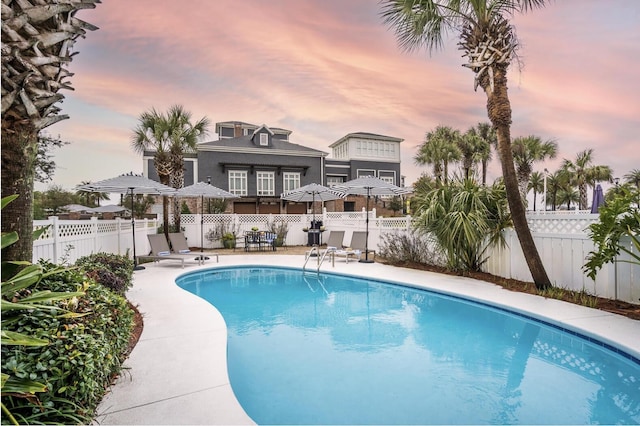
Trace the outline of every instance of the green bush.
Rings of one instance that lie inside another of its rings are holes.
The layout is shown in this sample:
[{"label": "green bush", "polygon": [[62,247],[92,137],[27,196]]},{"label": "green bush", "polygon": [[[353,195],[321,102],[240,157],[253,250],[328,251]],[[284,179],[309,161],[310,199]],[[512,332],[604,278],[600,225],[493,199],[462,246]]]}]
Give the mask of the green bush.
[{"label": "green bush", "polygon": [[97,253],[91,255],[85,256],[78,259],[75,264],[77,266],[87,273],[89,277],[94,279],[104,286],[118,294],[123,295],[131,287],[134,262],[126,256],[107,253]]},{"label": "green bush", "polygon": [[[26,378],[46,385],[46,391],[38,393],[36,398],[22,398],[3,394],[2,402],[19,422],[28,424],[39,423],[89,423],[100,400],[113,375],[120,371],[133,325],[134,314],[126,300],[93,280],[88,280],[81,269],[69,269],[50,275],[45,274],[58,267],[49,263],[41,263],[45,271],[44,277],[32,287],[22,291],[34,294],[39,291],[66,292],[84,291],[85,295],[53,303],[52,310],[25,310],[14,313],[12,318],[3,318],[3,331],[12,331],[26,334],[50,341],[47,346],[2,346],[2,372],[20,378]],[[54,305],[74,314],[61,314],[53,309]]]}]

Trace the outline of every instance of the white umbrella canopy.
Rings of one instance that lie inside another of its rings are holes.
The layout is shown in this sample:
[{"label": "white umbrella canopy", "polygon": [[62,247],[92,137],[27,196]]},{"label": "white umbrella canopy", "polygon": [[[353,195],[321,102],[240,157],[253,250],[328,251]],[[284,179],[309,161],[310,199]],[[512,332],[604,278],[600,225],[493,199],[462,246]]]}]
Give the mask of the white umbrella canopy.
[{"label": "white umbrella canopy", "polygon": [[147,178],[141,175],[136,175],[131,172],[116,177],[76,187],[80,190],[88,192],[102,192],[126,194],[132,194],[131,200],[133,248],[134,270],[140,270],[145,268],[137,264],[135,237],[135,219],[133,214],[134,206],[133,194],[145,194],[168,195],[175,193],[175,189]]},{"label": "white umbrella canopy", "polygon": [[361,259],[360,262],[367,263],[373,262],[373,260],[369,260],[368,255],[369,213],[369,200],[370,196],[403,195],[413,192],[408,188],[400,187],[372,176],[362,177],[346,182],[341,185],[334,186],[335,190],[343,191],[348,195],[366,195],[367,199],[366,214],[366,230],[365,253],[365,259]]},{"label": "white umbrella canopy", "polygon": [[129,173],[112,178],[84,185],[77,187],[77,189],[89,192],[102,192],[128,194],[146,194],[169,195],[175,192],[175,189],[140,175]]},{"label": "white umbrella canopy", "polygon": [[178,189],[174,195],[178,197],[194,197],[217,198],[239,198],[238,196],[229,192],[204,182],[198,182],[192,185]]},{"label": "white umbrella canopy", "polygon": [[403,187],[399,187],[376,177],[370,176],[358,178],[333,187],[334,190],[342,191],[349,195],[383,196],[384,195],[402,195],[412,193],[411,189]]},{"label": "white umbrella canopy", "polygon": [[178,189],[173,196],[178,197],[201,197],[201,257],[204,259],[209,259],[203,256],[203,237],[204,215],[204,198],[216,198],[220,199],[235,198],[239,198],[239,196],[204,182],[197,182],[197,183]]},{"label": "white umbrella canopy", "polygon": [[344,198],[345,194],[344,192],[335,190],[335,189],[326,187],[320,184],[312,183],[281,194],[281,199],[296,202],[304,202],[327,201]]},{"label": "white umbrella canopy", "polygon": [[335,190],[316,183],[312,183],[281,194],[281,199],[296,202],[312,202],[312,223],[315,223],[315,210],[314,205],[315,201],[329,201],[344,198],[346,194],[344,192]]}]

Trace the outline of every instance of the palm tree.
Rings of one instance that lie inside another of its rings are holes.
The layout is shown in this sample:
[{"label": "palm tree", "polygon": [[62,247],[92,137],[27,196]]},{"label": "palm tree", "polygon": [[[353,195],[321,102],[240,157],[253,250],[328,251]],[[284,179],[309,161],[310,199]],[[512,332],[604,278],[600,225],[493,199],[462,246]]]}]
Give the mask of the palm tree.
[{"label": "palm tree", "polygon": [[[201,119],[195,124],[191,124],[191,113],[185,111],[181,105],[173,105],[166,115],[158,112],[154,109],[148,112],[142,113],[132,139],[132,146],[135,151],[142,154],[146,151],[154,151],[154,160],[155,168],[161,183],[178,189],[184,186],[184,152],[196,149],[197,140],[208,132],[209,121],[206,117]],[[168,197],[163,196],[163,227],[166,236],[169,232],[169,221]],[[174,214],[174,225],[176,230],[180,230],[180,210],[179,205],[175,205],[173,210]]]},{"label": "palm tree", "polygon": [[73,75],[66,68],[75,54],[74,43],[78,37],[85,37],[87,32],[98,28],[73,16],[78,10],[93,8],[99,0],[57,2],[2,1],[2,61],[1,154],[2,162],[1,181],[2,197],[19,194],[18,198],[3,209],[1,225],[2,232],[16,232],[20,237],[16,243],[2,249],[2,259],[32,261],[33,241],[32,237],[33,221],[33,189],[38,153],[38,135],[41,130],[69,117],[58,114],[60,109],[56,104],[65,98],[59,90],[72,88],[67,79]]},{"label": "palm tree", "polygon": [[417,165],[433,164],[434,176],[437,181],[446,184],[448,180],[448,166],[450,162],[460,159],[460,153],[455,141],[461,137],[458,131],[446,126],[438,126],[434,131],[426,133],[424,142],[420,146],[414,159]]},{"label": "palm tree", "polygon": [[529,180],[532,172],[533,162],[542,161],[549,158],[555,158],[557,151],[557,143],[553,141],[548,141],[544,142],[537,136],[530,135],[526,137],[519,137],[514,139],[512,145],[513,156],[515,164],[520,194],[526,206],[526,197],[528,190]]},{"label": "palm tree", "polygon": [[557,193],[557,203],[562,204],[567,203],[567,210],[571,210],[571,202],[579,202],[580,198],[580,194],[578,190],[577,190],[571,185],[566,183],[561,186]]},{"label": "palm tree", "polygon": [[[167,116],[168,120],[169,136],[171,142],[170,149],[170,160],[172,171],[170,178],[170,186],[176,189],[184,188],[184,154],[187,152],[195,152],[197,143],[199,139],[207,134],[210,123],[208,118],[204,117],[194,124],[190,123],[192,114],[179,105],[175,105],[170,108]],[[176,196],[174,199],[174,229],[180,230],[181,209],[178,207],[179,200]]]},{"label": "palm tree", "polygon": [[[137,152],[143,154],[146,150],[150,150],[154,151],[154,165],[161,184],[169,185],[172,168],[170,160],[170,143],[169,136],[168,121],[164,115],[152,108],[151,111],[144,112],[140,115],[138,125],[135,130],[131,142],[132,148]],[[163,226],[165,235],[168,236],[169,228],[168,197],[163,196]]]},{"label": "palm tree", "polygon": [[640,190],[640,169],[633,169],[632,171],[624,175],[625,182],[627,183],[635,186],[637,190]]},{"label": "palm tree", "polygon": [[466,179],[470,179],[473,172],[474,166],[476,164],[480,161],[481,157],[480,152],[484,149],[486,149],[487,144],[477,135],[474,128],[471,128],[455,141],[461,153],[461,158],[463,173],[463,177]]},{"label": "palm tree", "polygon": [[450,30],[460,33],[459,47],[470,62],[464,65],[475,73],[475,90],[479,85],[486,94],[488,117],[496,131],[499,154],[508,202],[514,226],[530,271],[537,288],[543,289],[551,286],[528,226],[525,209],[520,196],[511,147],[510,126],[513,119],[507,89],[507,70],[518,46],[514,30],[505,15],[545,5],[545,0],[459,0],[383,0],[382,13],[385,23],[394,28],[401,47],[409,51],[423,47],[433,51],[443,45],[443,36]]},{"label": "palm tree", "polygon": [[[80,189],[75,192],[75,195],[81,199],[83,199],[83,203],[85,206],[92,207],[100,206],[100,200],[109,200],[109,194],[104,192],[93,192]],[[92,183],[89,181],[81,181],[80,186],[90,185]]]},{"label": "palm tree", "polygon": [[564,174],[562,170],[559,170],[553,173],[552,173],[547,176],[547,194],[545,198],[549,199],[544,201],[548,206],[551,202],[551,210],[555,211],[558,205],[557,201],[557,197],[559,192],[568,182],[568,176]]},{"label": "palm tree", "polygon": [[587,186],[594,187],[597,182],[606,181],[612,182],[612,172],[609,166],[593,165],[593,149],[588,149],[577,153],[575,161],[565,159],[563,163],[562,168],[565,172],[569,174],[572,184],[578,187],[579,191],[579,209],[586,210],[588,205],[587,194]]},{"label": "palm tree", "polygon": [[532,190],[534,195],[533,200],[533,210],[536,211],[536,205],[537,197],[536,197],[538,193],[542,193],[544,190],[544,175],[540,172],[533,172],[530,177],[528,186],[528,190]]},{"label": "palm tree", "polygon": [[481,122],[471,129],[482,141],[477,152],[477,156],[480,160],[482,164],[482,184],[486,186],[486,180],[488,163],[492,158],[491,148],[497,148],[497,138],[495,130],[490,123],[485,122]]}]

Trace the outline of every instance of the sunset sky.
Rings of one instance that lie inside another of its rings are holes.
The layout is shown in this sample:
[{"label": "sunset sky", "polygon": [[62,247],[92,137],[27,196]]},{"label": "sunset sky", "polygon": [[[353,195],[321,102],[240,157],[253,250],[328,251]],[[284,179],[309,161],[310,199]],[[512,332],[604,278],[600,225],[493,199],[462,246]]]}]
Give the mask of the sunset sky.
[{"label": "sunset sky", "polygon": [[[453,35],[441,51],[404,53],[398,48],[393,32],[383,25],[377,0],[202,0],[176,1],[154,0],[107,0],[93,10],[82,11],[77,16],[101,28],[75,43],[76,55],[69,68],[76,75],[70,80],[76,91],[66,91],[61,113],[71,116],[46,130],[72,144],[55,151],[57,169],[53,182],[71,190],[82,181],[97,181],[131,171],[142,173],[142,159],[130,147],[130,140],[140,114],[153,108],[164,112],[175,103],[192,112],[194,121],[205,116],[214,122],[235,120],[292,130],[291,142],[330,152],[329,145],[348,133],[363,131],[402,138],[402,173],[410,185],[425,169],[415,165],[413,158],[426,133],[441,124],[463,130],[487,119],[484,93],[473,91],[473,73],[464,67]],[[510,68],[509,92],[513,111],[512,137],[534,135],[557,141],[560,155],[554,160],[534,166],[534,170],[557,170],[563,158],[574,159],[578,152],[593,147],[596,164],[607,164],[619,178],[640,164],[640,0],[559,0],[531,13],[514,18],[523,66]],[[501,173],[495,158],[490,171],[491,181]],[[213,132],[207,140],[218,139]]]}]

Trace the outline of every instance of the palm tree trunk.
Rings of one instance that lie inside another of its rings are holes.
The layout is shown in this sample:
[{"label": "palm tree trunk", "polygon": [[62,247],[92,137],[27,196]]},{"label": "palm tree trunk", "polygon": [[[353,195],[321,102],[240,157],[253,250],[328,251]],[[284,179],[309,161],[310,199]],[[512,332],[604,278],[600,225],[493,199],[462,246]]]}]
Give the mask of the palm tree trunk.
[{"label": "palm tree trunk", "polygon": [[579,209],[583,210],[587,209],[588,200],[587,197],[587,187],[586,183],[583,183],[579,185],[580,200],[579,201]]},{"label": "palm tree trunk", "polygon": [[15,194],[20,196],[2,210],[1,232],[17,232],[20,240],[2,250],[2,259],[31,262],[33,255],[33,188],[35,172],[35,163],[37,152],[37,130],[32,124],[17,125],[11,130],[2,129],[1,142],[1,189],[3,198]]},{"label": "palm tree trunk", "polygon": [[535,213],[536,209],[536,202],[537,202],[536,198],[537,194],[535,190],[533,192],[533,210]]},{"label": "palm tree trunk", "polygon": [[486,186],[487,168],[488,163],[487,160],[483,159],[482,162],[482,185],[485,186]]},{"label": "palm tree trunk", "polygon": [[480,83],[487,95],[487,109],[489,118],[496,129],[499,155],[501,163],[507,198],[515,230],[528,266],[537,289],[544,289],[551,286],[550,282],[528,226],[524,205],[521,199],[511,146],[510,132],[511,118],[511,109],[507,91],[506,67],[496,66],[494,70],[494,83],[492,88],[489,81],[489,77],[485,75]]}]

